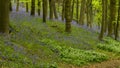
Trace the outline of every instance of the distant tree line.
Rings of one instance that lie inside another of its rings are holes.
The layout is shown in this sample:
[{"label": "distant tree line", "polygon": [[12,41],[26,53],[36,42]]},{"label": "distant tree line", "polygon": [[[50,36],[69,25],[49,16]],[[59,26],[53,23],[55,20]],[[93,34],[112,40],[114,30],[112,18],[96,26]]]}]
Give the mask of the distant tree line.
[{"label": "distant tree line", "polygon": [[[65,31],[69,33],[73,32],[72,31],[71,27],[71,23],[73,20],[77,22],[77,24],[82,26],[85,25],[89,28],[94,28],[93,24],[94,25],[100,27],[100,31],[101,30],[99,35],[99,39],[102,40],[104,36],[114,37],[116,41],[119,37],[120,27],[120,0],[21,0],[24,1],[26,8],[26,12],[29,12],[30,9],[30,14],[31,16],[35,16],[35,13],[37,9],[37,14],[40,16],[42,12],[43,21],[44,23],[48,21],[47,20],[48,16],[50,20],[57,19],[60,17],[61,17],[61,20],[65,21]],[[9,33],[9,12],[12,11],[12,1],[8,0],[0,0],[0,33],[10,34]],[[16,4],[16,12],[20,11],[19,10],[20,4],[20,0],[16,0],[14,1]],[[97,20],[98,23],[96,24],[94,23],[97,18],[98,22]],[[32,7],[29,7],[30,6]]]}]

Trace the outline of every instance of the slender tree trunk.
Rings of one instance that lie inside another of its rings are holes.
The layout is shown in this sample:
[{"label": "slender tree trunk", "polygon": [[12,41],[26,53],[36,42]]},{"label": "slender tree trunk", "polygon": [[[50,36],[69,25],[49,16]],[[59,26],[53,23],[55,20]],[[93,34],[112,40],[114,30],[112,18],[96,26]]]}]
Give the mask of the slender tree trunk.
[{"label": "slender tree trunk", "polygon": [[41,9],[41,2],[42,1],[38,0],[38,14],[40,17]]},{"label": "slender tree trunk", "polygon": [[113,29],[113,25],[115,20],[116,10],[116,0],[110,0],[110,19],[108,25],[108,36],[112,37]]},{"label": "slender tree trunk", "polygon": [[76,15],[77,23],[79,23],[79,0],[75,1],[77,2],[76,5]]},{"label": "slender tree trunk", "polygon": [[74,10],[75,0],[73,0],[72,5],[72,16],[71,16],[73,20],[74,13]]},{"label": "slender tree trunk", "polygon": [[65,0],[63,0],[62,7],[62,19],[64,22],[65,14]]},{"label": "slender tree trunk", "polygon": [[58,11],[60,14],[60,5],[61,7],[60,3],[61,5],[60,1],[57,1],[58,7]]},{"label": "slender tree trunk", "polygon": [[53,0],[49,0],[49,4],[50,12],[50,19],[53,19],[53,13],[54,15],[53,10]]},{"label": "slender tree trunk", "polygon": [[119,0],[119,5],[118,12],[118,16],[117,23],[115,36],[115,40],[118,40],[119,36],[119,31],[120,19],[120,2]]},{"label": "slender tree trunk", "polygon": [[87,26],[91,28],[92,28],[92,25],[93,17],[92,14],[93,16],[92,11],[92,0],[87,0]]},{"label": "slender tree trunk", "polygon": [[47,11],[48,7],[47,9],[48,0],[42,0],[43,2],[43,21],[45,24],[46,21],[47,15]]},{"label": "slender tree trunk", "polygon": [[65,31],[67,32],[71,32],[71,11],[72,13],[71,6],[71,0],[65,0],[65,13],[66,25]]},{"label": "slender tree trunk", "polygon": [[107,10],[106,5],[107,0],[102,0],[102,22],[101,31],[99,36],[99,40],[103,40],[104,32],[105,28],[106,18],[107,17],[106,14],[106,8]]},{"label": "slender tree trunk", "polygon": [[16,9],[17,13],[19,10],[19,0],[17,0],[17,4]]},{"label": "slender tree trunk", "polygon": [[10,1],[10,11],[12,11],[12,4],[11,0]]},{"label": "slender tree trunk", "polygon": [[3,33],[8,34],[9,32],[9,5],[10,1],[8,0],[0,0],[0,33]]},{"label": "slender tree trunk", "polygon": [[80,17],[79,21],[80,23],[78,24],[84,25],[85,12],[86,1],[84,0],[82,0],[81,3],[81,4]]},{"label": "slender tree trunk", "polygon": [[26,12],[29,12],[28,3],[27,1],[26,4]]},{"label": "slender tree trunk", "polygon": [[53,7],[55,19],[58,19],[58,15],[56,9],[56,5],[55,0],[53,0]]},{"label": "slender tree trunk", "polygon": [[108,15],[107,17],[108,13],[108,0],[105,0],[105,7],[104,5],[105,11],[105,25],[104,32],[107,32],[108,26]]},{"label": "slender tree trunk", "polygon": [[31,16],[34,16],[35,14],[35,0],[31,0]]}]

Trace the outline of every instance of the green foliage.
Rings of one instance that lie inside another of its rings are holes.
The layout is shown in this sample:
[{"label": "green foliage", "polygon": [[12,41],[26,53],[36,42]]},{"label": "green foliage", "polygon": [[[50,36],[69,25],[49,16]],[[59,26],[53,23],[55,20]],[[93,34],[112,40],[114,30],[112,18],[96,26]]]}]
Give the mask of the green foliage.
[{"label": "green foliage", "polygon": [[[4,60],[1,55],[0,58],[2,67],[6,67],[10,68],[10,64],[12,68],[22,68],[20,67],[26,68],[26,66],[30,68],[40,68],[38,67],[45,68],[55,68],[59,67],[58,64],[58,62],[64,62],[72,64],[81,66],[81,65],[97,62],[101,62],[108,59],[109,57],[106,55],[102,53],[97,52],[92,50],[93,46],[97,44],[95,43],[98,43],[97,37],[97,33],[94,33],[90,31],[74,26],[72,26],[74,31],[70,34],[65,33],[64,30],[64,23],[52,21],[47,21],[47,23],[42,23],[42,19],[30,17],[30,22],[29,19],[27,17],[23,17],[25,18],[21,20],[18,19],[14,19],[12,20],[15,21],[17,20],[17,24],[16,22],[11,22],[10,24],[13,29],[14,29],[11,33],[9,37],[0,37],[0,44],[1,44],[0,48],[0,52],[5,53],[3,54],[6,58],[7,57],[8,60]],[[7,44],[5,44],[6,40],[7,42]],[[89,49],[87,50],[82,50],[84,49]],[[15,57],[14,59],[14,56],[17,56],[17,58]],[[94,35],[94,37],[91,36]],[[7,48],[6,46],[7,45]],[[10,54],[7,54],[8,53]],[[11,60],[13,61],[10,61]]]},{"label": "green foliage", "polygon": [[99,62],[109,59],[107,58],[109,57],[104,54],[92,51],[88,51],[77,49],[69,48],[65,49],[67,48],[64,48],[61,54],[61,56],[62,60],[66,61],[66,62],[78,65],[82,66],[80,65],[85,64],[86,64],[90,62]]},{"label": "green foliage", "polygon": [[[28,43],[27,42],[25,47],[24,47],[17,44],[13,43],[9,41],[4,42],[6,43],[1,42],[3,43],[0,43],[0,67],[7,68],[5,67],[10,68],[22,68],[20,67],[25,68],[40,68],[38,67],[42,68],[40,67],[45,68],[57,68],[57,63],[50,60],[46,60],[45,62],[43,57],[47,56],[51,55],[50,54],[50,50],[46,48],[39,45],[39,46]],[[47,57],[46,57],[46,59],[50,59]],[[48,53],[49,55],[47,55]],[[40,56],[42,57],[39,57]]]},{"label": "green foliage", "polygon": [[75,48],[69,47],[64,46],[64,44],[62,44],[53,40],[48,39],[45,39],[41,41],[48,44],[47,45],[51,46],[52,48],[51,47],[52,51],[53,51],[57,53],[59,53],[59,55],[62,61],[66,61],[65,62],[77,65],[81,66],[82,65],[87,64],[91,62],[99,62],[107,60],[109,57],[107,55],[97,52],[89,50],[87,51],[88,50],[83,50]]},{"label": "green foliage", "polygon": [[[43,27],[47,25],[41,25],[41,23],[38,23],[42,20],[40,19],[32,19],[32,21],[33,23],[29,22],[26,22],[24,19],[24,22],[18,21],[20,22],[16,24],[16,22],[9,23],[11,24],[9,25],[13,28],[12,31],[9,36],[5,37],[4,36],[0,36],[0,67],[15,68],[42,68],[40,67],[45,68],[54,68],[52,67],[56,68],[57,67],[56,58],[54,54],[50,49],[51,48],[49,48],[45,46],[44,45],[41,41],[40,39],[46,37],[47,33],[48,35],[48,30],[47,30],[48,28]],[[45,31],[46,32],[42,32],[41,30]],[[15,20],[16,20],[15,18],[14,22]],[[37,22],[35,23],[33,22]],[[42,28],[39,28],[40,27]]]},{"label": "green foliage", "polygon": [[102,1],[100,0],[94,0],[92,1],[93,9],[94,10],[102,10],[101,4],[102,6]]},{"label": "green foliage", "polygon": [[112,52],[119,54],[120,52],[120,42],[118,42],[110,38],[106,38],[104,39],[105,43],[99,43],[97,46],[97,48],[107,51]]},{"label": "green foliage", "polygon": [[93,0],[92,3],[93,7],[92,7],[95,15],[94,18],[94,22],[96,23],[93,23],[98,25],[99,22],[99,25],[102,20],[102,16],[101,18],[102,14],[102,1],[100,0]]}]

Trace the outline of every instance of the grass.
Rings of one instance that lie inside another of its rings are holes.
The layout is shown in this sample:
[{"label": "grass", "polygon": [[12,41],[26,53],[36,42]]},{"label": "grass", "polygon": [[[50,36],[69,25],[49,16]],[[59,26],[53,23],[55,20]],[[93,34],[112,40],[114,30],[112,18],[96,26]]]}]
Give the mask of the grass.
[{"label": "grass", "polygon": [[[17,15],[16,14],[15,18],[11,18],[11,22],[10,24],[12,32],[9,36],[5,36],[5,37],[1,35],[0,38],[0,67],[5,68],[48,68],[58,68],[60,63],[66,62],[64,63],[67,64],[71,64],[77,66],[81,66],[93,63],[97,63],[111,59],[111,56],[115,55],[114,56],[113,58],[116,58],[118,55],[119,57],[120,49],[120,43],[116,41],[109,38],[105,39],[104,42],[99,42],[98,37],[98,33],[90,31],[87,30],[74,25],[72,25],[72,33],[69,34],[64,31],[65,30],[64,27],[65,27],[64,23],[55,21],[52,21],[48,20],[47,23],[43,23],[42,20],[42,19],[34,17],[29,17],[29,18],[23,14],[19,15],[21,16]],[[62,9],[61,8],[60,6],[60,12]],[[77,13],[75,12],[74,12],[74,15]],[[74,16],[74,19],[76,19],[75,16]]]},{"label": "grass", "polygon": [[110,38],[106,38],[104,39],[105,43],[103,44],[104,43],[99,43],[97,47],[98,48],[106,51],[111,52],[118,54],[120,54],[120,42],[118,41],[116,41]]},{"label": "grass", "polygon": [[80,66],[82,66],[82,65],[94,62],[100,62],[108,59],[109,57],[107,55],[97,52],[96,52],[92,50],[84,50],[70,47],[66,46],[68,47],[64,46],[64,44],[62,44],[53,40],[47,39],[43,39],[45,40],[41,40],[45,43],[47,43],[47,45],[51,46],[48,48],[51,48],[51,50],[59,55],[61,60],[66,62],[69,63]]},{"label": "grass", "polygon": [[108,55],[107,55],[103,53],[97,52],[94,48],[99,42],[97,39],[98,34],[96,33],[91,32],[79,27],[77,27],[73,25],[72,28],[72,32],[73,33],[69,34],[63,31],[65,26],[64,23],[53,21],[47,21],[47,23],[42,23],[42,19],[39,18],[35,18],[31,17],[30,20],[26,17],[24,19],[20,19],[20,21],[17,20],[17,16],[14,20],[13,18],[10,24],[12,28],[12,34],[11,32],[9,36],[0,36],[0,67],[7,68],[40,68],[38,67],[47,68],[55,68],[59,67],[59,63],[65,62],[66,63],[75,65],[80,66],[92,63],[96,63],[104,61],[109,59]]}]

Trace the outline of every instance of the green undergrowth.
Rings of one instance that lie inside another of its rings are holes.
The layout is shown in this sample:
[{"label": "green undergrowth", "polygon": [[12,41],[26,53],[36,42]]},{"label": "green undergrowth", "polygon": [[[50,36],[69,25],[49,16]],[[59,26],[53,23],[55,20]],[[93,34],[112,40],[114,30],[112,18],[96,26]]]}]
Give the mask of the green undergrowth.
[{"label": "green undergrowth", "polygon": [[50,46],[51,50],[58,54],[60,57],[62,61],[76,65],[81,66],[85,64],[87,64],[97,62],[101,62],[107,60],[109,57],[106,55],[102,53],[96,52],[92,50],[83,50],[70,47],[63,46],[65,45],[60,43],[53,41],[55,40],[45,39],[41,41],[43,41],[43,42]]},{"label": "green undergrowth", "polygon": [[120,42],[118,41],[116,41],[110,38],[105,38],[104,41],[104,43],[99,43],[97,46],[97,48],[102,49],[102,50],[115,53],[119,55],[120,53]]},{"label": "green undergrowth", "polygon": [[[13,41],[8,40],[8,38],[4,38],[0,37],[0,41],[1,39],[0,44],[0,67],[5,68],[22,68],[20,67],[25,68],[40,68],[38,67],[43,68],[49,68],[55,66],[56,64],[55,60],[53,60],[54,57],[54,59],[56,58],[54,54],[53,56],[53,53],[49,48],[39,45],[32,43],[30,43],[24,42],[20,43]],[[22,44],[24,43],[24,45]]]},{"label": "green undergrowth", "polygon": [[55,22],[51,21],[53,22],[49,22],[47,23],[51,30],[53,30],[53,35],[55,35],[50,37],[53,38],[55,40],[60,41],[58,42],[63,42],[65,44],[70,46],[74,48],[86,49],[90,50],[88,49],[92,49],[93,46],[96,45],[97,42],[98,44],[99,40],[97,38],[98,35],[95,31],[94,33],[79,27],[77,27],[74,25],[72,25],[72,31],[69,35],[69,33],[65,33],[64,29],[65,31],[64,27],[65,27],[64,23]]},{"label": "green undergrowth", "polygon": [[103,53],[95,52],[93,47],[98,43],[97,37],[97,33],[94,33],[78,27],[72,25],[72,32],[69,34],[63,31],[65,26],[64,23],[53,21],[47,21],[47,23],[43,23],[41,19],[31,17],[30,21],[28,20],[26,16],[23,20],[17,21],[17,19],[13,19],[11,23],[10,22],[11,30],[12,31],[9,36],[0,36],[0,67],[5,68],[45,68],[55,68],[59,67],[58,64],[58,63],[65,62],[71,64],[77,65],[79,66],[91,63],[101,62],[107,60],[109,57]]}]

